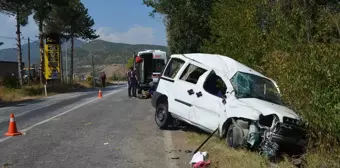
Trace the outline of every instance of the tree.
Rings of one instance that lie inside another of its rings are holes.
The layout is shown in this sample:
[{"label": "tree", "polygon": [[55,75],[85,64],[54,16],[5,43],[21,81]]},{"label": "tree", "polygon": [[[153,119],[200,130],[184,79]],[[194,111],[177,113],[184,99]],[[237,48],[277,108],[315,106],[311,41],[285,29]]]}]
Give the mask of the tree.
[{"label": "tree", "polygon": [[128,59],[126,66],[126,68],[129,68],[133,66],[133,64],[134,58],[132,57]]},{"label": "tree", "polygon": [[143,3],[149,7],[153,7],[153,11],[149,14],[152,16],[156,13],[162,14],[165,18],[164,19],[166,27],[167,33],[167,39],[169,48],[171,53],[181,53],[196,52],[200,52],[204,40],[210,37],[210,28],[208,24],[210,14],[212,11],[212,5],[215,0],[174,0],[170,1],[164,0],[143,0]]},{"label": "tree", "polygon": [[0,0],[0,12],[3,13],[16,17],[16,27],[17,41],[18,61],[18,73],[19,83],[21,87],[23,84],[23,72],[22,59],[21,40],[21,34],[20,27],[28,24],[28,16],[30,16],[31,12],[31,4],[32,0]]},{"label": "tree", "polygon": [[88,9],[79,1],[81,0],[70,0],[69,4],[68,6],[58,7],[53,10],[53,12],[49,21],[50,25],[49,28],[53,25],[61,25],[63,26],[59,27],[63,35],[64,35],[71,39],[71,58],[70,77],[72,83],[73,71],[74,46],[74,38],[81,38],[87,40],[92,40],[98,38],[99,36],[95,34],[95,30],[91,27],[93,27],[95,23],[94,21],[88,13]]},{"label": "tree", "polygon": [[43,72],[44,52],[44,42],[43,40],[44,36],[43,29],[44,23],[48,18],[49,15],[52,10],[52,8],[60,6],[67,6],[69,0],[32,0],[32,7],[34,14],[34,18],[38,26],[39,30],[40,50],[40,83],[43,84]]}]

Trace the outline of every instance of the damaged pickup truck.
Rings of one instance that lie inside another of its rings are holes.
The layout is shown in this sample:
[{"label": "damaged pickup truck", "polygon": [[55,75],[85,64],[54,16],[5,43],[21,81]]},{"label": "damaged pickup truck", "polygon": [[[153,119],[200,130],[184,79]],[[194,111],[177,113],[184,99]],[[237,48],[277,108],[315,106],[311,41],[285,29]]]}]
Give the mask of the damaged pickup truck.
[{"label": "damaged pickup truck", "polygon": [[280,151],[290,150],[299,151],[304,150],[306,143],[306,132],[303,128],[303,123],[301,118],[292,110],[286,106],[282,100],[279,89],[275,81],[244,65],[231,58],[220,55],[195,53],[193,54],[178,54],[172,55],[161,75],[155,92],[152,99],[152,105],[156,108],[155,117],[155,122],[161,129],[165,129],[175,121],[182,121],[211,133],[218,129],[218,136],[225,139],[226,143],[231,147],[247,147],[251,149],[258,149],[260,152],[269,157],[275,156]]}]

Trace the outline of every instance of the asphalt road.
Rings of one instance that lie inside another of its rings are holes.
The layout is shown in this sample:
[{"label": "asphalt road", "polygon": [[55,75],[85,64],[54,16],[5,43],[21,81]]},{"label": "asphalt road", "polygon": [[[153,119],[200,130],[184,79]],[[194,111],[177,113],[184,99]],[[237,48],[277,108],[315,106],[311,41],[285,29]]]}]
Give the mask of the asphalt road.
[{"label": "asphalt road", "polygon": [[24,132],[24,135],[9,138],[0,134],[0,164],[12,168],[79,168],[175,168],[186,167],[180,165],[176,159],[170,159],[177,154],[167,152],[174,148],[172,141],[172,133],[169,131],[162,131],[158,129],[154,123],[154,109],[151,107],[150,100],[128,98],[126,86],[118,86],[106,88],[103,92],[103,99],[97,99],[97,91],[90,90],[82,92],[64,94],[53,96],[24,104],[11,107],[0,108],[0,130],[5,133],[8,127],[9,113],[14,112],[19,131]]}]

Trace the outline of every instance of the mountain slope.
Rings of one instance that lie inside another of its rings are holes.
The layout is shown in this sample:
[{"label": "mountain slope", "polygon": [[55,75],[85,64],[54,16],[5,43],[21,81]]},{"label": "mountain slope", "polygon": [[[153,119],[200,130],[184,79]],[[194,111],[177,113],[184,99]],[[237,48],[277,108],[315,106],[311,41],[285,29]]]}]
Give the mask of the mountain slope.
[{"label": "mountain slope", "polygon": [[[0,60],[3,61],[17,61],[17,49],[15,48],[6,48],[8,49],[4,49],[0,50]],[[34,64],[39,64],[40,57],[39,46],[39,41],[33,41],[32,43],[31,41],[30,47],[31,63]],[[28,45],[27,43],[22,45],[22,49],[23,63],[24,61],[26,66],[27,65],[28,57]],[[75,42],[75,47],[79,47],[85,43],[85,42],[76,39]],[[70,41],[69,41],[62,45],[64,46],[71,46]],[[66,50],[64,49],[66,48],[62,48],[62,51]]]},{"label": "mountain slope", "polygon": [[101,40],[95,40],[90,42],[83,45],[75,50],[75,58],[77,65],[81,66],[82,65],[87,65],[91,64],[91,54],[95,55],[94,56],[95,62],[97,64],[120,64],[124,63],[125,64],[127,62],[128,58],[132,57],[133,53],[133,52],[137,52],[142,50],[149,49],[153,50],[156,49],[162,50],[168,52],[168,48],[164,46],[157,45],[153,45],[139,44],[135,45],[122,43],[114,43]]},{"label": "mountain slope", "polygon": [[[117,43],[109,42],[101,40],[96,40],[86,43],[80,40],[75,40],[74,60],[74,64],[75,72],[82,66],[91,65],[91,55],[95,56],[94,57],[95,65],[123,64],[125,64],[130,57],[132,56],[133,52],[136,52],[147,49],[157,49],[162,50],[168,52],[168,48],[165,46],[154,45],[140,44],[135,45],[122,43]],[[17,50],[14,48],[0,50],[0,60],[7,61],[17,61]],[[30,51],[31,49],[31,64],[38,64],[40,59],[39,50],[39,41],[31,42]],[[62,52],[63,62],[66,63],[66,57],[68,61],[68,67],[70,62],[70,42],[66,42],[68,43],[62,45]],[[22,47],[23,55],[23,60],[27,66],[27,51],[28,45],[23,43]],[[66,50],[68,51],[66,55]]]}]

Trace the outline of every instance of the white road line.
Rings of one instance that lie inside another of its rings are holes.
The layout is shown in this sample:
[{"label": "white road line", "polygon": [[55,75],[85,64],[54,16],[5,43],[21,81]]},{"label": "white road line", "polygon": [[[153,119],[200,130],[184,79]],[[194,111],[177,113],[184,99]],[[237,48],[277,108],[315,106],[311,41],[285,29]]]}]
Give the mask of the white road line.
[{"label": "white road line", "polygon": [[[81,104],[70,109],[66,111],[52,117],[35,124],[29,127],[22,130],[20,131],[22,132],[26,132],[31,129],[35,127],[48,122],[56,118],[66,114],[74,110],[90,103],[92,103],[96,101],[100,101],[99,100],[107,98],[106,96],[112,95],[120,92],[124,90],[125,87],[121,88],[119,88],[119,89],[103,95],[103,98],[100,99],[96,98],[93,99]],[[1,139],[0,138],[0,143],[11,138],[13,137],[6,137]]]},{"label": "white road line", "polygon": [[[36,110],[52,105],[57,103],[66,99],[70,99],[75,97],[83,95],[82,93],[80,94],[73,95],[71,96],[65,97],[62,99],[55,99],[58,101],[54,101],[50,103],[45,104],[42,106],[37,107],[23,112],[15,116],[19,117],[17,116],[22,115]],[[0,108],[0,110],[3,110],[10,108],[14,108],[12,107],[6,107],[4,108]],[[5,112],[7,111],[2,111]],[[39,104],[38,102],[37,104]],[[0,112],[1,114],[1,111]]]},{"label": "white road line", "polygon": [[165,151],[168,151],[166,152],[165,153],[165,160],[167,168],[178,168],[177,161],[176,159],[170,159],[172,158],[176,157],[175,156],[173,149],[173,145],[172,140],[171,131],[165,131],[167,130],[163,131],[164,139],[164,143]]}]

